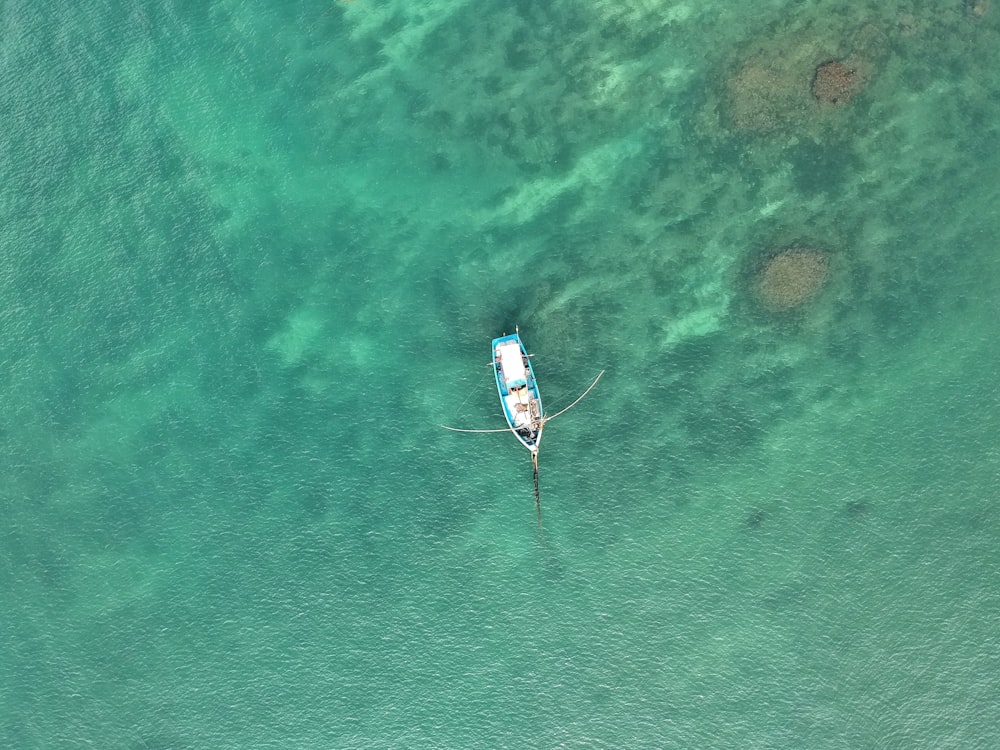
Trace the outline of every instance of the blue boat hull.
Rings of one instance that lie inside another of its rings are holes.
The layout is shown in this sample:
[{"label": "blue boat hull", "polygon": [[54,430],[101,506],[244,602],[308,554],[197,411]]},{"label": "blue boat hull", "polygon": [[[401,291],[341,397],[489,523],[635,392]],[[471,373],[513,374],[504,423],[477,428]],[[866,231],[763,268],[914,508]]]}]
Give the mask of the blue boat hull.
[{"label": "blue boat hull", "polygon": [[492,339],[492,350],[494,373],[504,416],[511,430],[522,444],[533,453],[537,452],[544,424],[540,394],[528,354],[518,333]]}]

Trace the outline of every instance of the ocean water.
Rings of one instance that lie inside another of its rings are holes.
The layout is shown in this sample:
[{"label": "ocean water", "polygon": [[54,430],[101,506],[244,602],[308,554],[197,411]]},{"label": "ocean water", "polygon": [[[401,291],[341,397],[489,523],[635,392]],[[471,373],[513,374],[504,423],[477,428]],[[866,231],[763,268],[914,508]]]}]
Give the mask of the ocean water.
[{"label": "ocean water", "polygon": [[[0,749],[110,750],[406,748],[996,748],[1000,739],[1000,179],[1000,5],[986,1],[795,2],[282,0],[50,3],[13,0],[2,7],[0,181],[0,441]],[[588,399],[547,427],[539,463],[544,530],[536,524],[529,457],[510,435],[458,435],[438,426],[502,427],[487,367],[489,339],[520,324],[550,413],[571,402],[602,368],[608,372]],[[775,251],[813,247],[827,264],[818,289],[797,308],[775,311],[762,302],[759,280]],[[845,60],[858,93],[837,104],[815,102],[810,89],[817,64]]]}]

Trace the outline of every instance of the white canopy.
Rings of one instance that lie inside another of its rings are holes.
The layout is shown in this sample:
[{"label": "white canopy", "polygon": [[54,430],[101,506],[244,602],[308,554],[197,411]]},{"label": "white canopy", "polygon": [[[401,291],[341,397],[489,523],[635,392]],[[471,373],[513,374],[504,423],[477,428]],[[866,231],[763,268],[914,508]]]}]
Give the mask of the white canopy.
[{"label": "white canopy", "polygon": [[497,347],[501,357],[501,366],[505,379],[507,385],[509,386],[517,381],[526,381],[527,377],[527,372],[522,359],[520,347],[516,341],[511,340],[503,343]]}]

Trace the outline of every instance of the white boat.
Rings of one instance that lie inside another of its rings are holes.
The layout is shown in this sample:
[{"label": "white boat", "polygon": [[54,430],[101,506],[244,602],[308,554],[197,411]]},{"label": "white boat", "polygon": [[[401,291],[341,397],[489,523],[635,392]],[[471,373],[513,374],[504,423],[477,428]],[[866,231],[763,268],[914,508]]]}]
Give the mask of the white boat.
[{"label": "white boat", "polygon": [[510,429],[525,448],[535,454],[538,450],[545,421],[543,417],[541,397],[528,354],[518,333],[494,338],[492,344],[494,374],[504,416]]},{"label": "white boat", "polygon": [[550,416],[544,414],[541,396],[529,355],[516,328],[515,334],[506,334],[492,340],[492,363],[503,415],[508,427],[504,429],[463,429],[441,425],[446,429],[458,432],[487,433],[511,431],[523,446],[529,450],[532,457],[536,505],[539,523],[541,527],[540,499],[538,477],[538,452],[543,429],[548,422],[566,412],[582,400],[596,385],[604,373],[603,369],[584,392],[568,406]]}]

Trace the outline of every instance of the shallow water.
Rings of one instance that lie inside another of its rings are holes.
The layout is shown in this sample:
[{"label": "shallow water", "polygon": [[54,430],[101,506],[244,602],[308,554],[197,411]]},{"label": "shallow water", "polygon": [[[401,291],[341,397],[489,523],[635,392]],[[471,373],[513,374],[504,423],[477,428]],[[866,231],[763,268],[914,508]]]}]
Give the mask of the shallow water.
[{"label": "shallow water", "polygon": [[[989,747],[998,735],[1000,589],[996,301],[1000,295],[997,134],[1000,7],[970,15],[960,3],[763,2],[744,10],[717,3],[282,2],[215,3],[8,5],[0,77],[8,123],[0,147],[3,421],[0,653],[0,748],[733,748]],[[551,413],[570,402],[602,368],[608,372],[588,400],[547,427],[540,460],[545,533],[536,528],[528,455],[511,436],[448,434],[438,424],[494,428],[501,419],[486,363],[490,339],[519,323]],[[829,262],[819,292],[791,312],[769,313],[756,294],[756,275],[774,251],[807,245]],[[865,88],[844,106],[819,106],[808,91],[815,64],[845,58],[864,72]]]}]

